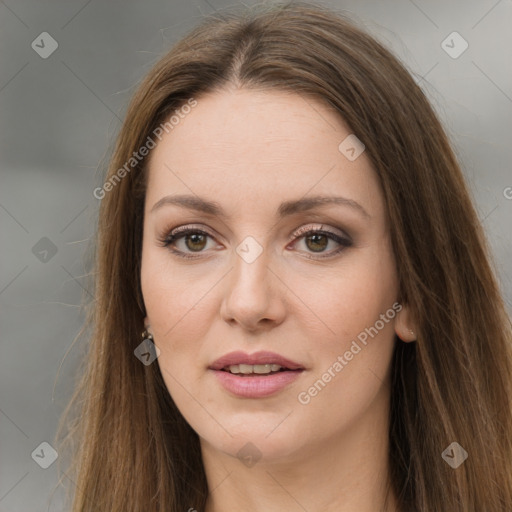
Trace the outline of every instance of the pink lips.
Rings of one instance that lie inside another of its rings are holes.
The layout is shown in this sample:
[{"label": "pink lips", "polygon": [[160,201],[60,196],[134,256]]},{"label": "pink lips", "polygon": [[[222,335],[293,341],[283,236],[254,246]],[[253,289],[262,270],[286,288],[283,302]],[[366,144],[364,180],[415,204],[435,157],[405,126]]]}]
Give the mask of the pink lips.
[{"label": "pink lips", "polygon": [[[263,351],[255,353],[250,355],[243,352],[238,351],[229,353],[216,360],[208,369],[213,372],[220,383],[226,390],[239,397],[250,398],[260,398],[269,396],[281,390],[300,376],[305,369],[299,364],[275,353]],[[246,364],[250,365],[261,364],[277,364],[286,369],[277,373],[266,375],[258,375],[242,376],[221,370],[226,367],[237,364]]]},{"label": "pink lips", "polygon": [[227,366],[238,364],[246,364],[250,365],[263,364],[277,364],[287,369],[291,370],[304,369],[301,365],[282,356],[273,352],[263,351],[257,352],[250,355],[240,351],[236,351],[227,354],[216,360],[210,367],[210,369],[219,370]]}]

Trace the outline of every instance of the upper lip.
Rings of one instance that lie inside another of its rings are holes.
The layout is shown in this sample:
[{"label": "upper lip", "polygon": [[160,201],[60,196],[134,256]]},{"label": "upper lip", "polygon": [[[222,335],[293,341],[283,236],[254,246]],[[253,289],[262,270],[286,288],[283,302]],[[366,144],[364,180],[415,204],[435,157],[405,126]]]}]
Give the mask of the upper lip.
[{"label": "upper lip", "polygon": [[292,370],[304,369],[302,365],[273,352],[265,351],[256,352],[252,354],[248,354],[241,351],[235,351],[224,355],[212,363],[208,368],[215,370],[220,370],[230,365],[245,364],[249,365],[266,364],[277,364],[284,368]]}]

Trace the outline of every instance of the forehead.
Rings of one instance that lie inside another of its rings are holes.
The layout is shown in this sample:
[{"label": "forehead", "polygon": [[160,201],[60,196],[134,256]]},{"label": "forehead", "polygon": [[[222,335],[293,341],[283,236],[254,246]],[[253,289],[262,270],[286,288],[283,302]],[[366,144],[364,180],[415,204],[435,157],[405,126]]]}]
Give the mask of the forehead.
[{"label": "forehead", "polygon": [[377,178],[364,152],[352,162],[340,151],[339,146],[352,132],[336,112],[326,104],[307,96],[285,92],[239,89],[220,91],[199,97],[196,105],[187,114],[183,114],[151,152],[148,170],[147,204],[149,208],[165,194],[184,193],[210,197],[235,208],[246,208],[303,197],[307,194],[313,195],[338,193],[364,203],[376,213],[383,206]]}]

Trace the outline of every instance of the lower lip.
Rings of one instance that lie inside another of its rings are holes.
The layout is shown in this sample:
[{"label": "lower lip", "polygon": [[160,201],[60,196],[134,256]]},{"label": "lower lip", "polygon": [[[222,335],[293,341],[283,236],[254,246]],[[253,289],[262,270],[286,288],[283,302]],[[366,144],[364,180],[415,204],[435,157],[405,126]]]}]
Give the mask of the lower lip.
[{"label": "lower lip", "polygon": [[288,371],[279,372],[271,375],[265,375],[241,377],[226,371],[218,370],[212,370],[223,387],[228,391],[240,397],[251,398],[260,398],[269,396],[280,391],[299,377],[304,370]]}]

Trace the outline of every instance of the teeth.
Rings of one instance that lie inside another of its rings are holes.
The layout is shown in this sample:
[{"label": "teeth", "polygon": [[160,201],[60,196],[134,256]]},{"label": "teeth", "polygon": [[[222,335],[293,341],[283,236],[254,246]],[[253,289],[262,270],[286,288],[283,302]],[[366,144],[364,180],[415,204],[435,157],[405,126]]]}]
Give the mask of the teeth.
[{"label": "teeth", "polygon": [[253,374],[251,373],[260,374],[267,374],[271,372],[279,371],[282,367],[276,364],[265,364],[253,365],[242,364],[238,365],[231,365],[225,369],[234,374],[242,373],[243,374]]}]

